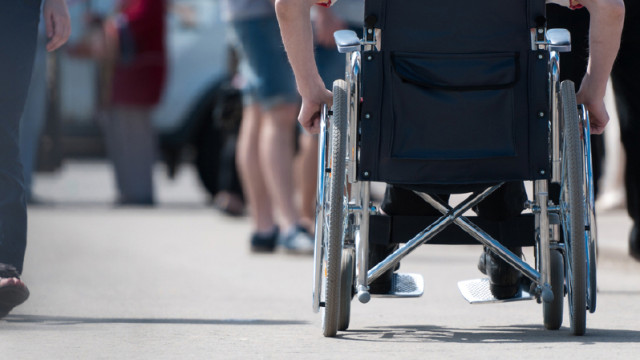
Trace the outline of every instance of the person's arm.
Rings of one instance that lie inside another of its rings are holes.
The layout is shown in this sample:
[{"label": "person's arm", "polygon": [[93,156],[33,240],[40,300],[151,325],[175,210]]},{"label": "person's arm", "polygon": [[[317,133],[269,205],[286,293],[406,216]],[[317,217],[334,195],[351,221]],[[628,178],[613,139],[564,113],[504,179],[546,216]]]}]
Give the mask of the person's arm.
[{"label": "person's arm", "polygon": [[69,38],[71,31],[70,17],[65,0],[45,0],[43,8],[43,15],[46,27],[47,36],[49,40],[46,47],[48,51],[54,51],[65,43]]},{"label": "person's arm", "polygon": [[580,88],[577,93],[577,101],[588,108],[591,125],[591,132],[595,134],[601,134],[609,120],[609,116],[604,103],[604,97],[609,76],[619,48],[625,12],[623,0],[580,0],[580,3],[586,7],[590,15],[590,22],[589,41],[590,53],[587,71],[584,77]]},{"label": "person's arm", "polygon": [[310,15],[310,9],[318,0],[276,0],[276,10],[281,31],[283,42],[290,62],[294,72],[298,89],[302,98],[302,105],[298,120],[305,129],[312,133],[318,133],[320,125],[319,120],[320,109],[323,104],[331,105],[332,95],[330,91],[326,89],[318,71],[313,52],[313,38]]}]

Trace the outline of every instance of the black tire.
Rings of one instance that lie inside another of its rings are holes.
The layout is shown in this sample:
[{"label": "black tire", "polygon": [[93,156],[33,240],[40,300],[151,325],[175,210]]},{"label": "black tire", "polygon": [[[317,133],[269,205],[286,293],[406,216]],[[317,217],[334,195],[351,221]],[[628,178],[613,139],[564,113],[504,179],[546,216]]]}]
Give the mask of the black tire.
[{"label": "black tire", "polygon": [[347,86],[345,80],[338,80],[334,82],[333,89],[334,98],[333,103],[333,116],[329,125],[331,138],[330,143],[330,179],[328,235],[325,252],[326,260],[325,305],[323,315],[323,336],[332,337],[336,335],[338,328],[338,322],[340,311],[340,289],[343,237],[344,233],[345,199],[344,195],[346,175],[346,150],[347,128]]},{"label": "black tire", "polygon": [[588,260],[588,276],[587,299],[587,307],[590,313],[594,313],[596,309],[597,297],[597,273],[596,268],[597,264],[597,242],[594,235],[596,231],[595,216],[592,219],[588,237],[589,237],[587,254]]},{"label": "black tire", "polygon": [[563,318],[564,292],[564,283],[565,279],[564,274],[564,264],[562,254],[556,250],[550,250],[550,271],[551,277],[550,284],[552,288],[554,299],[551,303],[543,302],[543,315],[545,328],[549,330],[556,330],[560,328],[562,324]]},{"label": "black tire", "polygon": [[584,192],[583,193],[584,175],[582,148],[580,137],[579,123],[574,84],[570,81],[562,81],[561,86],[561,98],[563,118],[563,133],[562,178],[560,203],[562,224],[566,254],[565,262],[571,332],[574,335],[583,335],[586,330],[587,267],[585,233]]},{"label": "black tire", "polygon": [[354,293],[353,289],[354,271],[354,256],[353,251],[344,250],[342,256],[341,288],[340,289],[340,303],[338,325],[338,331],[344,331],[348,329],[350,321],[350,306]]}]

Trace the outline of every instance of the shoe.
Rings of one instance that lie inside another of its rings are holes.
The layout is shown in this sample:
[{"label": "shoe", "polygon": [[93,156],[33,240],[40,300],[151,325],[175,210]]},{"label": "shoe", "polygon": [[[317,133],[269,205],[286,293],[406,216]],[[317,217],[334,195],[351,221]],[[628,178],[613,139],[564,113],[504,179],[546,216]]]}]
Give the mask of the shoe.
[{"label": "shoe", "polygon": [[275,250],[279,234],[279,230],[277,226],[275,226],[270,232],[266,233],[253,233],[251,237],[250,244],[250,248],[251,252],[256,253],[267,253],[274,252]]},{"label": "shoe", "polygon": [[[15,307],[21,304],[27,300],[29,296],[29,289],[24,285],[8,284],[0,287],[0,319],[4,317]],[[19,278],[19,274],[16,269],[12,266],[0,263],[0,279],[15,278]]]},{"label": "shoe", "polygon": [[629,240],[629,253],[635,260],[640,261],[640,231],[638,223],[634,223],[634,225],[630,233]]},{"label": "shoe", "polygon": [[[501,258],[485,247],[479,259],[478,268],[481,272],[489,277],[490,283],[490,290],[493,296],[497,299],[508,299],[514,297],[518,293],[520,280],[520,272],[514,268]],[[517,247],[508,249],[517,256],[522,256],[522,251],[521,247]]]},{"label": "shoe", "polygon": [[[369,286],[369,292],[372,294],[387,294],[391,291],[394,272],[399,269],[399,264],[395,267],[387,271],[372,282]],[[368,262],[370,268],[378,264],[397,249],[398,245],[396,244],[389,245],[373,244],[369,244],[369,257]]]},{"label": "shoe", "polygon": [[279,242],[286,252],[294,254],[311,255],[314,253],[315,245],[314,240],[306,229],[303,226],[297,225],[281,235]]}]

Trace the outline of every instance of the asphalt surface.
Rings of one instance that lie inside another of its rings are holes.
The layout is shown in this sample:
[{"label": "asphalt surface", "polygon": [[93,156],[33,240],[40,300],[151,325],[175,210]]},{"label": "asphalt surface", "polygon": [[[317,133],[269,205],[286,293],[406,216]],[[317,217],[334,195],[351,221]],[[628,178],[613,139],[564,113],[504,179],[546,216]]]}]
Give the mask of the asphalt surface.
[{"label": "asphalt surface", "polygon": [[626,255],[626,240],[630,222],[622,209],[599,214],[598,311],[587,316],[587,334],[582,337],[570,336],[566,306],[562,329],[548,332],[542,325],[542,307],[534,301],[470,306],[458,293],[456,281],[480,277],[476,267],[480,246],[424,246],[402,262],[402,271],[421,273],[425,278],[425,296],[415,299],[374,299],[367,305],[352,302],[351,328],[332,339],[322,337],[320,315],[311,311],[312,258],[281,253],[260,256],[249,253],[248,240],[250,229],[247,218],[228,218],[210,207],[191,169],[185,167],[174,182],[167,179],[159,165],[156,176],[159,205],[154,208],[121,208],[113,206],[114,191],[110,168],[103,162],[73,162],[58,173],[38,176],[35,191],[44,202],[29,209],[29,242],[23,278],[31,290],[31,298],[0,322],[0,359],[331,359],[362,357],[377,359],[435,359],[452,358],[475,359],[524,358],[635,359],[640,351],[640,264]]}]

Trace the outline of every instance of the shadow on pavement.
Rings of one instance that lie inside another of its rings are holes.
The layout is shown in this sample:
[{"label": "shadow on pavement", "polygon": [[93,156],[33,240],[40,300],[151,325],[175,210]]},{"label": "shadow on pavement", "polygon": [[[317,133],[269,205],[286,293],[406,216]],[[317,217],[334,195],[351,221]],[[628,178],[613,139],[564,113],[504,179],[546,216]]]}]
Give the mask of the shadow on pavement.
[{"label": "shadow on pavement", "polygon": [[10,315],[3,319],[10,323],[38,323],[48,325],[65,325],[88,324],[146,324],[171,325],[175,324],[188,325],[269,325],[273,326],[282,325],[307,325],[308,321],[288,320],[245,319],[198,319],[176,318],[103,318],[81,317],[52,316],[30,315]]},{"label": "shadow on pavement", "polygon": [[543,326],[525,325],[517,325],[506,327],[481,327],[477,329],[461,329],[436,326],[407,325],[405,326],[377,327],[351,330],[337,334],[337,338],[345,340],[358,341],[373,341],[377,342],[386,341],[403,343],[423,342],[466,343],[472,344],[479,343],[580,343],[584,344],[607,343],[636,343],[640,337],[640,331],[616,329],[591,329],[587,327],[587,333],[583,336],[572,336],[567,326],[555,331],[545,330]]}]

